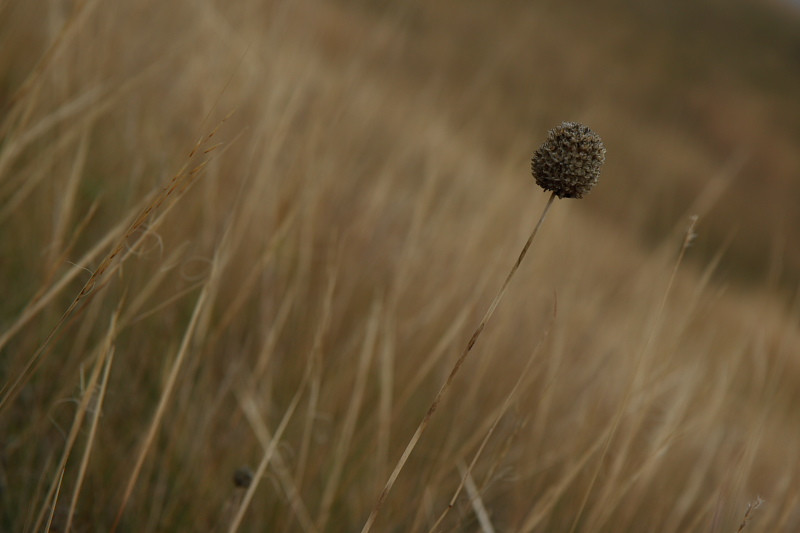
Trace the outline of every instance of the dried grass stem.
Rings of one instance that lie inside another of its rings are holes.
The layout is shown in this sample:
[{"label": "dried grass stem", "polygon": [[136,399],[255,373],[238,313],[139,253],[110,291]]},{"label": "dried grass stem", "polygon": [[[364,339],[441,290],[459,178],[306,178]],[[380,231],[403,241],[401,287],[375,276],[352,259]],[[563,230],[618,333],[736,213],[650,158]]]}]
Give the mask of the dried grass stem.
[{"label": "dried grass stem", "polygon": [[556,196],[554,191],[550,196],[539,219],[497,294],[494,298],[476,329],[471,336],[466,346],[455,363],[445,382],[436,395],[429,408],[406,447],[382,491],[362,530],[362,533],[369,532],[383,503],[412,452],[427,427],[430,420],[438,407],[468,355],[505,294],[511,280],[524,259]]}]

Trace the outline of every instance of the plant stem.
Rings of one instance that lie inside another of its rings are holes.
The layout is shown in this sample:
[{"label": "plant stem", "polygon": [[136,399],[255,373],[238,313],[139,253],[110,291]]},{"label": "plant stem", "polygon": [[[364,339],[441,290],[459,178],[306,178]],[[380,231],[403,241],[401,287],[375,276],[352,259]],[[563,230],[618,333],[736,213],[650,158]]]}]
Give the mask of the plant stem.
[{"label": "plant stem", "polygon": [[556,196],[552,193],[536,225],[501,287],[472,335],[463,351],[455,363],[447,379],[436,395],[432,403],[408,444],[385,485],[361,532],[365,533],[369,532],[385,499],[392,488],[399,474],[428,425],[429,422],[472,348],[506,292],[510,282],[523,260],[547,214]]}]

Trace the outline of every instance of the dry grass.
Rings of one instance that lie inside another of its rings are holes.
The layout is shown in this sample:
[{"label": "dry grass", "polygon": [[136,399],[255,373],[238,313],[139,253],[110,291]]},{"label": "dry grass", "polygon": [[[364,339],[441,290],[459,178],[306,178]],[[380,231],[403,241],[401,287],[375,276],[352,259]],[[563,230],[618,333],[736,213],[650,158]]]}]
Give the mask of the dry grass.
[{"label": "dry grass", "polygon": [[[599,133],[608,147],[608,163],[596,189],[582,201],[560,201],[384,501],[374,531],[795,531],[800,530],[800,429],[795,422],[800,386],[796,184],[800,109],[791,96],[800,84],[789,53],[797,20],[740,2],[725,17],[752,21],[748,48],[773,62],[729,58],[727,47],[706,47],[686,63],[687,46],[719,30],[697,14],[716,5],[631,9],[611,0],[591,12],[524,2],[394,3],[303,1],[47,3],[0,2],[0,280],[0,529],[72,531],[354,531],[363,526],[408,442],[481,317],[547,200],[528,175],[530,153],[560,120],[581,120]],[[233,472],[247,465],[256,475],[248,488],[235,486]],[[671,30],[687,19],[697,23],[682,42]]]}]

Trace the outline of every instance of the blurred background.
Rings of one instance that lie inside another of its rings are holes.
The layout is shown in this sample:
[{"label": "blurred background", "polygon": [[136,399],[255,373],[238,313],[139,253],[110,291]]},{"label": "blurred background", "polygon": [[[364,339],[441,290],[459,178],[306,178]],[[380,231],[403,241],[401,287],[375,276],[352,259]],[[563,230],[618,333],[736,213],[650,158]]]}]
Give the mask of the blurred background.
[{"label": "blurred background", "polygon": [[[800,527],[800,429],[794,421],[800,388],[800,11],[792,2],[745,0],[460,1],[276,0],[218,1],[0,1],[0,376],[4,385],[0,416],[0,529],[107,530],[254,530],[352,531],[360,529],[406,443],[525,241],[547,198],[530,177],[530,155],[561,121],[584,122],[604,139],[608,155],[599,184],[584,200],[558,200],[503,303],[382,509],[376,531],[417,531],[507,531],[732,531],[750,519],[754,530],[795,531]],[[254,470],[284,417],[286,432],[251,495],[229,480],[242,464]],[[448,505],[475,453],[474,487]],[[759,495],[768,502],[743,518]]]},{"label": "blurred background", "polygon": [[[247,2],[185,11],[182,6],[122,5],[117,16],[65,38],[75,43],[55,53],[81,55],[84,80],[61,78],[65,96],[97,85],[117,83],[138,74],[149,89],[158,82],[165,92],[148,103],[138,89],[138,103],[164,115],[179,99],[185,107],[184,128],[194,133],[209,110],[198,94],[180,90],[182,83],[219,83],[202,91],[220,113],[253,101],[257,77],[280,61],[289,62],[299,88],[311,71],[336,83],[343,102],[358,102],[367,109],[342,109],[355,121],[370,122],[370,114],[401,115],[403,131],[382,124],[383,136],[403,135],[410,129],[445,128],[453,143],[465,143],[489,162],[523,161],[551,127],[564,120],[582,120],[602,134],[610,150],[604,187],[581,208],[595,213],[647,247],[702,197],[704,222],[696,247],[707,257],[721,241],[730,240],[724,272],[740,281],[758,285],[775,262],[782,265],[781,281],[789,291],[796,282],[800,256],[797,243],[800,153],[797,147],[800,118],[797,101],[800,40],[797,10],[788,2],[603,2],[577,6],[558,2],[438,2],[435,6],[404,2]],[[3,95],[6,105],[37,63],[41,65],[54,37],[82,3],[56,2],[33,6],[7,1],[4,6]],[[115,40],[98,51],[102,37]],[[129,23],[125,28],[112,26],[125,17]],[[262,93],[276,92],[265,84]],[[189,35],[188,25],[201,34]]]}]

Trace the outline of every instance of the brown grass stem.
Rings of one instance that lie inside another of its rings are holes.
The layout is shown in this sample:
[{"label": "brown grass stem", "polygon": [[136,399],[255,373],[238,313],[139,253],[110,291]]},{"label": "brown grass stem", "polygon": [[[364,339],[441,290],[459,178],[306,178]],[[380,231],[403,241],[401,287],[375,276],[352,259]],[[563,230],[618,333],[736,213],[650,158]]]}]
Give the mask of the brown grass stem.
[{"label": "brown grass stem", "polygon": [[[148,196],[144,202],[144,207],[130,223],[124,222],[104,237],[102,243],[113,242],[118,229],[127,225],[127,229],[113,249],[108,253],[60,318],[38,349],[31,355],[24,367],[13,382],[4,384],[0,390],[0,411],[13,400],[41,363],[45,353],[58,332],[78,308],[79,303],[97,292],[107,284],[112,274],[120,269],[125,260],[137,249],[148,235],[156,230],[171,209],[198,177],[200,165],[190,172],[186,171],[195,153],[210,141],[230,115],[219,122],[215,129],[199,140],[190,154],[188,159],[166,186]],[[40,298],[34,302],[9,329],[0,336],[0,348],[29,320],[45,305],[45,298]],[[149,220],[153,221],[135,240],[134,236]],[[104,246],[96,245],[93,250],[102,250]],[[55,287],[47,293],[53,295],[57,292]],[[76,266],[71,272],[80,272],[81,268]],[[130,238],[134,240],[132,245],[127,244]],[[60,282],[57,287],[63,286]]]},{"label": "brown grass stem", "polygon": [[744,516],[737,530],[737,533],[742,533],[750,520],[752,511],[759,508],[765,501],[759,496],[755,501],[748,503]]},{"label": "brown grass stem", "polygon": [[56,507],[55,502],[58,498],[62,484],[65,471],[64,469],[60,470],[56,485],[55,484],[54,504],[50,507],[50,511],[48,515],[48,520],[44,527],[43,531],[51,532],[51,528],[55,515],[56,511]]},{"label": "brown grass stem", "polygon": [[[295,483],[288,465],[279,450],[275,450],[271,465],[283,489],[287,499],[297,521],[304,532],[317,532],[313,520],[303,500],[299,490]],[[252,396],[237,395],[238,403],[265,452],[270,449],[274,438],[264,422],[258,408],[253,400]],[[237,513],[239,507],[237,504]]]},{"label": "brown grass stem", "polygon": [[627,411],[642,375],[645,360],[650,351],[655,339],[660,331],[667,302],[677,277],[677,273],[682,262],[687,249],[691,244],[696,235],[694,231],[697,221],[697,216],[692,216],[684,237],[678,256],[673,266],[666,288],[657,308],[646,339],[636,358],[631,378],[626,389],[622,402],[616,412],[610,426],[610,430],[605,438],[603,448],[591,480],[572,523],[569,533],[574,533],[576,530],[598,478],[612,441],[621,423],[623,416]]},{"label": "brown grass stem", "polygon": [[362,529],[362,533],[370,531],[384,502],[406,462],[428,425],[431,419],[474,345],[505,294],[511,280],[518,269],[527,253],[557,194],[552,193],[549,198],[538,221],[501,287],[491,303],[482,319],[470,338],[466,346],[455,363],[445,382],[439,390],[422,420],[411,438],[388,480]]},{"label": "brown grass stem", "polygon": [[116,530],[132,493],[147,454],[152,445],[166,409],[167,404],[172,395],[178,375],[188,352],[190,342],[194,336],[195,329],[209,294],[209,284],[206,284],[196,302],[192,316],[184,334],[182,342],[171,368],[157,407],[147,431],[125,489],[119,509],[111,529],[112,533]]},{"label": "brown grass stem", "polygon": [[[253,479],[244,496],[228,529],[228,533],[235,533],[241,525],[244,515],[250,504],[261,479],[263,478],[267,468],[274,457],[277,456],[278,446],[288,425],[307,386],[310,374],[307,370],[304,375],[302,381],[285,412],[280,423],[267,447],[264,451],[262,458],[253,476]],[[252,411],[257,409],[254,405],[246,407]],[[252,397],[248,397],[247,402],[253,403]]]},{"label": "brown grass stem", "polygon": [[[521,386],[528,378],[530,369],[540,349],[549,335],[552,324],[552,320],[550,324],[543,334],[537,345],[531,353],[524,367],[520,373],[514,385],[507,395],[502,405],[495,415],[491,425],[480,444],[472,459],[468,465],[459,465],[459,469],[462,475],[461,481],[453,495],[448,505],[442,512],[432,527],[429,529],[430,533],[435,533],[449,512],[454,506],[465,485],[472,480],[471,473],[490,439],[500,422],[507,412],[510,407],[512,402]],[[554,307],[552,319],[554,320],[556,316],[556,307],[554,303]]]},{"label": "brown grass stem", "polygon": [[352,393],[342,426],[342,431],[332,456],[331,470],[323,491],[316,526],[319,531],[325,531],[331,515],[335,497],[340,486],[357,421],[358,415],[362,407],[365,390],[368,383],[368,372],[375,350],[377,336],[380,324],[381,304],[378,300],[373,306],[373,310],[366,326],[364,341],[359,359],[357,371]]},{"label": "brown grass stem", "polygon": [[[97,383],[106,358],[112,349],[112,342],[117,330],[118,309],[111,319],[108,331],[102,343],[85,391],[81,399],[74,417],[72,426],[68,436],[58,466],[59,475],[58,479],[54,480],[46,496],[41,510],[33,529],[38,530],[49,507],[51,511],[56,508],[60,487],[70,454],[79,436],[86,414],[90,409],[90,403],[93,398]],[[44,530],[49,531],[49,526]]]},{"label": "brown grass stem", "polygon": [[109,349],[105,360],[102,379],[93,410],[90,428],[74,489],[68,512],[64,532],[70,532],[72,521],[75,514],[77,503],[85,477],[89,460],[95,439],[98,424],[107,387],[108,380],[114,353],[114,347],[112,344]]},{"label": "brown grass stem", "polygon": [[462,485],[466,487],[470,501],[483,533],[496,533],[491,520],[470,471],[461,460],[458,465],[458,468],[463,477]]}]

